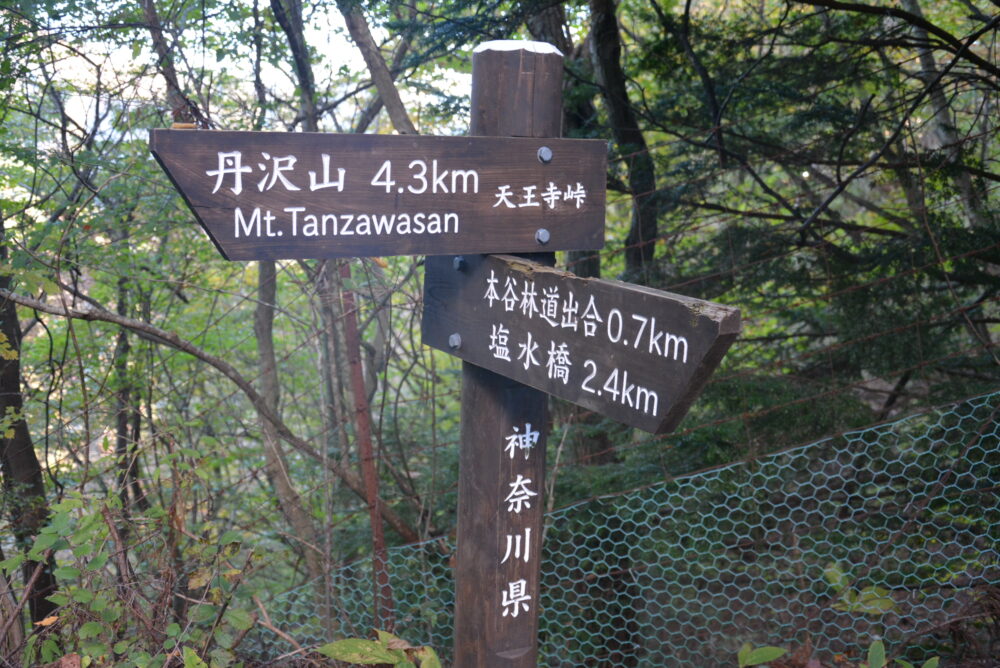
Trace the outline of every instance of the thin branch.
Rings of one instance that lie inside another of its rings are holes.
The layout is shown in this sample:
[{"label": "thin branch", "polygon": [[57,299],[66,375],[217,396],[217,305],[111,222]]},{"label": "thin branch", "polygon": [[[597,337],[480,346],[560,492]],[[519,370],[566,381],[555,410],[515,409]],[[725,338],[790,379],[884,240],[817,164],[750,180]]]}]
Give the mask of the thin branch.
[{"label": "thin branch", "polygon": [[873,15],[878,16],[890,16],[900,19],[914,27],[921,28],[938,37],[951,48],[946,49],[958,58],[963,58],[1000,79],[1000,67],[982,58],[968,48],[974,39],[992,29],[997,23],[999,17],[995,17],[982,29],[973,34],[973,38],[968,38],[964,42],[950,33],[924,18],[899,8],[889,6],[885,7],[871,6],[857,3],[841,2],[837,0],[795,0],[800,3],[826,8]]},{"label": "thin branch", "polygon": [[982,35],[1000,25],[1000,14],[985,27],[969,36],[961,49],[949,63],[938,72],[934,79],[928,82],[913,101],[893,132],[876,152],[867,160],[862,163],[828,195],[826,199],[818,206],[814,210],[798,229],[800,235],[804,236],[806,232],[818,218],[847,187],[852,182],[864,173],[881,158],[898,139],[906,127],[908,121],[922,103],[924,99],[939,83],[948,72],[959,62],[962,52],[967,51],[972,44]]},{"label": "thin branch", "polygon": [[[240,389],[259,413],[273,424],[279,436],[300,453],[317,461],[324,461],[323,457],[309,442],[294,434],[254,388],[252,384],[229,363],[199,348],[176,334],[153,325],[98,308],[83,310],[68,307],[62,308],[0,288],[0,299],[8,299],[22,306],[53,315],[77,320],[106,322],[148,335],[162,344],[186,353],[208,364],[220,372]],[[380,504],[380,510],[383,518],[406,542],[419,542],[419,536],[415,530],[387,504]],[[362,499],[366,498],[364,484],[357,474],[331,460],[326,460],[326,466]]]}]

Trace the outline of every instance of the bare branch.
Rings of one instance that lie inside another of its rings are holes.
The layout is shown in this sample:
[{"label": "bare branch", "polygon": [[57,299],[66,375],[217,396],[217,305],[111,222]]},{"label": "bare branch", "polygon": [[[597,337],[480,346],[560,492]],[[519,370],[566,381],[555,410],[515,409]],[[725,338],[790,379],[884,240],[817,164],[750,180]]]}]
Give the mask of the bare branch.
[{"label": "bare branch", "polygon": [[[60,317],[90,321],[108,322],[147,335],[168,346],[188,354],[208,364],[220,372],[241,390],[260,414],[274,425],[277,435],[302,454],[317,461],[324,461],[323,457],[309,442],[294,434],[244,376],[226,361],[205,351],[174,333],[144,322],[101,309],[95,308],[84,310],[57,307],[42,301],[14,293],[6,289],[0,289],[0,299],[10,300],[25,307]],[[387,504],[380,504],[380,510],[383,518],[406,542],[417,542],[420,536]],[[327,458],[324,464],[362,499],[366,499],[364,485],[358,474]]]}]

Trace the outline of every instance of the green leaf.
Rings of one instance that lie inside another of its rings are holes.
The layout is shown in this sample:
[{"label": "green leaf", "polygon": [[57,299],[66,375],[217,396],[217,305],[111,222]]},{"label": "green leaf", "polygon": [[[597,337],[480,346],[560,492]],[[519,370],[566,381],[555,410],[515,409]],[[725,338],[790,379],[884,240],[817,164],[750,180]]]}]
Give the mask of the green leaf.
[{"label": "green leaf", "polygon": [[79,509],[84,507],[84,503],[82,499],[73,497],[68,497],[52,505],[52,510],[57,511]]},{"label": "green leaf", "polygon": [[254,620],[250,614],[246,610],[239,608],[229,608],[224,616],[225,620],[234,627],[240,630],[247,630],[251,628]]},{"label": "green leaf", "polygon": [[213,571],[208,568],[199,568],[189,576],[188,587],[191,589],[199,589],[203,588],[210,583],[213,577]]},{"label": "green leaf", "polygon": [[835,590],[840,591],[849,586],[849,579],[838,562],[831,562],[824,570],[823,575]]},{"label": "green leaf", "polygon": [[84,589],[74,589],[71,594],[74,601],[84,604],[90,603],[93,599],[94,595],[91,591]]},{"label": "green leaf", "polygon": [[54,569],[53,573],[58,579],[62,580],[75,579],[79,577],[81,570],[74,567],[65,566]]},{"label": "green leaf", "polygon": [[83,543],[76,545],[72,548],[72,552],[75,557],[82,557],[90,555],[95,550],[95,544],[89,543]]},{"label": "green leaf", "polygon": [[396,653],[384,647],[378,642],[366,639],[352,638],[329,643],[316,650],[323,655],[337,660],[366,665],[373,665],[383,663],[398,665],[399,658]]},{"label": "green leaf", "polygon": [[183,654],[184,668],[209,668],[207,664],[200,658],[194,650],[189,647],[184,647]]},{"label": "green leaf", "polygon": [[439,658],[434,650],[431,647],[425,646],[419,648],[415,653],[415,658],[419,659],[420,663],[420,668],[443,668]]},{"label": "green leaf", "polygon": [[907,661],[900,659],[896,659],[896,662],[903,668],[914,668],[913,664]]},{"label": "green leaf", "polygon": [[86,570],[95,571],[103,567],[107,563],[108,559],[107,553],[100,553],[90,560],[86,566]]},{"label": "green leaf", "polygon": [[870,668],[884,668],[886,663],[885,654],[885,648],[883,642],[880,640],[876,640],[870,647],[868,651],[867,660]]},{"label": "green leaf", "polygon": [[232,530],[228,530],[220,536],[218,543],[221,545],[226,545],[232,543],[242,543],[242,535],[240,532]]},{"label": "green leaf", "polygon": [[191,611],[191,619],[196,623],[204,623],[213,620],[218,613],[216,607],[210,604],[198,604],[193,607]]},{"label": "green leaf", "polygon": [[9,574],[20,568],[26,558],[23,553],[17,553],[11,557],[0,562],[0,567],[5,573]]},{"label": "green leaf", "polygon": [[82,625],[77,633],[81,639],[85,639],[98,636],[103,630],[103,625],[93,620]]},{"label": "green leaf", "polygon": [[740,649],[738,653],[738,664],[741,668],[747,665],[746,661],[752,651],[752,647],[749,642],[745,642]]},{"label": "green leaf", "polygon": [[116,622],[121,616],[122,612],[120,607],[116,606],[111,606],[101,610],[100,615],[102,619],[110,624]]},{"label": "green leaf", "polygon": [[750,666],[754,666],[766,663],[782,656],[787,653],[787,649],[771,646],[765,646],[753,649],[747,657],[746,662],[741,665]]},{"label": "green leaf", "polygon": [[58,535],[64,537],[70,535],[72,532],[72,528],[71,519],[68,513],[64,511],[56,513],[51,517],[50,525]]},{"label": "green leaf", "polygon": [[879,587],[868,587],[859,592],[855,605],[855,611],[862,612],[868,614],[882,614],[895,608],[895,601],[891,596],[891,592],[885,588]]},{"label": "green leaf", "polygon": [[923,665],[922,668],[938,668],[939,661],[940,661],[939,657],[933,657],[927,660]]},{"label": "green leaf", "polygon": [[40,533],[36,539],[31,551],[31,554],[36,557],[40,556],[47,549],[55,544],[59,540],[59,536],[54,533]]},{"label": "green leaf", "polygon": [[[212,650],[210,654],[211,659],[210,664],[212,668],[224,668],[233,664],[236,659],[235,655],[231,652],[220,647]],[[243,665],[242,663],[238,665]]]},{"label": "green leaf", "polygon": [[63,606],[69,603],[70,599],[66,596],[60,593],[56,593],[51,595],[46,598],[53,603],[58,606]]}]

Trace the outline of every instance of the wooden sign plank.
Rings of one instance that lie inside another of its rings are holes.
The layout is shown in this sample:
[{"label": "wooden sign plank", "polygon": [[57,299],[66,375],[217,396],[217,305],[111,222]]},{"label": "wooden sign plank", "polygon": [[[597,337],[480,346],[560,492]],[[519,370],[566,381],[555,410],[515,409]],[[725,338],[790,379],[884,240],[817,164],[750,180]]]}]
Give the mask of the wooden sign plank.
[{"label": "wooden sign plank", "polygon": [[611,280],[586,279],[515,256],[475,256],[426,258],[423,327],[424,343],[453,354],[466,361],[649,432],[663,433],[676,427],[740,330],[740,312],[732,307]]},{"label": "wooden sign plank", "polygon": [[149,147],[222,254],[230,260],[348,257],[455,253],[522,252],[599,249],[603,246],[606,169],[606,144],[599,140],[217,131],[152,129]]}]

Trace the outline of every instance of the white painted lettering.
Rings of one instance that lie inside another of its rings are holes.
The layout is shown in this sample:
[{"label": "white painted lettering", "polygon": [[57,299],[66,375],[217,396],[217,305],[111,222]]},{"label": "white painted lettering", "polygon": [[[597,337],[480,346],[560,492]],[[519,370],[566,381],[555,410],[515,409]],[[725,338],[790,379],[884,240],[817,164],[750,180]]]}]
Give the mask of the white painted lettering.
[{"label": "white painted lettering", "polygon": [[242,190],[242,174],[252,172],[252,167],[242,165],[242,153],[239,151],[231,152],[217,152],[218,164],[217,170],[207,170],[205,175],[217,177],[212,193],[216,193],[222,185],[224,180],[227,175],[233,176],[233,185],[229,188],[234,194],[239,195]]},{"label": "white painted lettering", "polygon": [[[304,223],[302,232],[303,236],[308,236],[313,237],[318,236],[319,221],[315,215],[309,214],[304,217]],[[324,222],[324,229],[325,227],[325,220]]]},{"label": "white painted lettering", "polygon": [[281,236],[282,234],[281,230],[273,231],[271,225],[276,219],[273,213],[269,210],[267,210],[263,218],[265,225],[265,231],[267,237]]},{"label": "white painted lettering", "polygon": [[441,192],[446,194],[450,193],[444,181],[448,174],[448,170],[444,170],[439,175],[438,170],[438,164],[436,159],[432,161],[432,192],[435,193]]},{"label": "white painted lettering", "polygon": [[458,180],[461,179],[461,193],[469,193],[469,180],[472,179],[472,193],[478,193],[479,185],[479,181],[478,172],[474,170],[451,170],[451,188],[453,193],[459,192],[458,185]]},{"label": "white painted lettering", "polygon": [[297,236],[298,220],[298,213],[307,210],[303,207],[288,207],[283,209],[286,213],[291,213],[291,225],[292,229],[291,232],[292,236]]},{"label": "white painted lettering", "polygon": [[390,216],[382,215],[381,216],[375,215],[372,216],[375,234],[392,234],[396,218],[395,213]]},{"label": "white painted lettering", "polygon": [[332,229],[330,234],[334,235],[338,235],[338,217],[334,214],[324,214],[321,219],[322,223],[321,234],[326,237],[327,233],[327,224],[332,222]]},{"label": "white painted lettering", "polygon": [[428,184],[427,177],[426,178],[427,166],[423,160],[414,160],[407,166],[412,170],[415,166],[419,168],[419,172],[413,174],[413,178],[421,183],[420,187],[416,188],[412,185],[408,186],[409,191],[414,194],[421,194],[426,192]]},{"label": "white painted lettering", "polygon": [[338,178],[335,182],[330,180],[330,154],[323,153],[321,158],[322,162],[323,182],[317,182],[315,171],[309,171],[310,191],[333,187],[339,192],[343,191],[345,172],[345,168],[337,168]]},{"label": "white painted lettering", "polygon": [[681,344],[683,344],[682,362],[687,363],[688,343],[685,337],[667,333],[665,337],[663,354],[665,357],[669,356],[671,346],[673,349],[673,358],[676,362],[679,353]]},{"label": "white painted lettering", "polygon": [[261,231],[261,215],[259,207],[255,207],[249,221],[246,220],[241,208],[237,207],[234,213],[234,237],[239,239],[242,230],[244,236],[248,237],[253,236],[260,237]]},{"label": "white painted lettering", "polygon": [[366,214],[360,214],[357,219],[356,235],[370,235],[371,229],[370,217]]},{"label": "white painted lettering", "polygon": [[664,333],[663,331],[656,332],[656,320],[654,316],[650,321],[649,339],[648,352],[651,354],[662,354],[659,343],[660,339]]},{"label": "white painted lettering", "polygon": [[396,233],[400,235],[406,234],[410,234],[411,230],[411,219],[409,213],[400,213],[397,218]]},{"label": "white painted lettering", "polygon": [[428,217],[427,233],[432,234],[440,234],[442,230],[441,225],[441,218],[439,214],[435,213],[431,213]]}]

